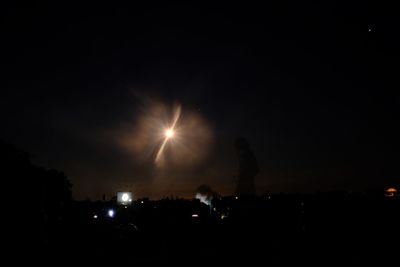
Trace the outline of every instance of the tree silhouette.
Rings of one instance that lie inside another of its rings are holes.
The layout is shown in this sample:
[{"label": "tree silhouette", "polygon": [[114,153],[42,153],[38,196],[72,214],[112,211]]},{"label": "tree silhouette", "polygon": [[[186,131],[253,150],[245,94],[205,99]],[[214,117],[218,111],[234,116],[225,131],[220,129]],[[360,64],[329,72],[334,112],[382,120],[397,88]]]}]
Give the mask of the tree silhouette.
[{"label": "tree silhouette", "polygon": [[72,198],[71,184],[67,178],[62,172],[54,170],[47,170],[32,164],[29,154],[19,149],[0,140],[0,174],[2,178],[3,188],[8,203],[9,217],[12,218],[12,227],[17,228],[15,239],[21,241],[22,246],[27,246],[35,244],[43,240],[44,233],[49,224],[62,217],[65,206],[71,202]]}]

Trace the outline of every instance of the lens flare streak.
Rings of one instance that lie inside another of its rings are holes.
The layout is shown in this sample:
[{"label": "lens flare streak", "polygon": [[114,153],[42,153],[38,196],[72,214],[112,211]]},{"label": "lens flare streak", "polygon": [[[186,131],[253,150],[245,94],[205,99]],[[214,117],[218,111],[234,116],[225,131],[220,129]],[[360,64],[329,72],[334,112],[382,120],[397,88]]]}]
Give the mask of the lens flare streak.
[{"label": "lens flare streak", "polygon": [[165,138],[162,143],[157,153],[155,159],[155,163],[158,164],[163,153],[165,147],[169,139],[173,138],[175,132],[175,128],[181,114],[181,107],[182,106],[178,105],[174,113],[174,114],[172,122],[171,127],[166,130],[165,134]]}]

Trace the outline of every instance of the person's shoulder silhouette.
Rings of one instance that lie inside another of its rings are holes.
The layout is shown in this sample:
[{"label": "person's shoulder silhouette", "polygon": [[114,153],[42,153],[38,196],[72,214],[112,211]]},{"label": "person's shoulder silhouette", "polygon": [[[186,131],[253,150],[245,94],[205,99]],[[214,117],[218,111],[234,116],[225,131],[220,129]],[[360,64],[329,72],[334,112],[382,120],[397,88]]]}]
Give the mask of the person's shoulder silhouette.
[{"label": "person's shoulder silhouette", "polygon": [[256,158],[250,148],[250,146],[246,139],[242,137],[240,137],[235,140],[235,147],[237,151],[238,159],[238,183],[237,185],[236,194],[242,195],[243,194],[255,194],[255,186],[254,179],[259,171],[259,167]]}]

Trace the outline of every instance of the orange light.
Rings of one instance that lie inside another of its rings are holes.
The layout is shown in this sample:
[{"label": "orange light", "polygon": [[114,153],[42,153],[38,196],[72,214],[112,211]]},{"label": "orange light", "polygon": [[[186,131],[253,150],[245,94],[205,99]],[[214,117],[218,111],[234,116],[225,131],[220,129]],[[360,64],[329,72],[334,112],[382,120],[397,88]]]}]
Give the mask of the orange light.
[{"label": "orange light", "polygon": [[397,193],[397,189],[393,188],[389,188],[385,191],[388,193]]},{"label": "orange light", "polygon": [[391,187],[391,188],[386,189],[385,192],[385,196],[389,197],[393,197],[398,194],[396,193],[398,192],[396,188]]}]

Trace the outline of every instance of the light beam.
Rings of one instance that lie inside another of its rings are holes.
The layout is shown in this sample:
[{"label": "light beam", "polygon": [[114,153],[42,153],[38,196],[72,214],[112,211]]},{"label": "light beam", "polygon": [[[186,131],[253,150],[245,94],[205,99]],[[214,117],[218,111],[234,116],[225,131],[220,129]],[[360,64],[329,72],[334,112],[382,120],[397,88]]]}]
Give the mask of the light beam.
[{"label": "light beam", "polygon": [[165,146],[169,139],[173,138],[175,134],[175,128],[178,120],[181,114],[181,107],[182,106],[178,105],[174,113],[173,119],[172,122],[171,127],[165,130],[165,138],[158,151],[155,159],[155,163],[158,163],[164,150]]}]

